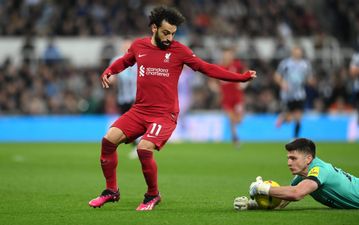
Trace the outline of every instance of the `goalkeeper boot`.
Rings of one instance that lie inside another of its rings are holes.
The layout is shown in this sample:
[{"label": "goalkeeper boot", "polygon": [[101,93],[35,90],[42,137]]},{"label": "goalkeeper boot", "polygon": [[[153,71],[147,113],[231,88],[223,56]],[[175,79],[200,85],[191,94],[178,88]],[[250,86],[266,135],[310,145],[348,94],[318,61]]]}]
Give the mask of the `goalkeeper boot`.
[{"label": "goalkeeper boot", "polygon": [[156,205],[160,203],[161,199],[160,194],[156,195],[157,196],[152,196],[145,194],[145,198],[144,199],[136,209],[138,211],[148,211],[153,210]]},{"label": "goalkeeper boot", "polygon": [[120,197],[119,189],[115,192],[108,189],[105,189],[101,194],[100,196],[94,199],[89,202],[89,206],[94,207],[94,208],[99,207],[99,208],[105,204],[105,203],[110,202],[115,202],[119,201]]}]

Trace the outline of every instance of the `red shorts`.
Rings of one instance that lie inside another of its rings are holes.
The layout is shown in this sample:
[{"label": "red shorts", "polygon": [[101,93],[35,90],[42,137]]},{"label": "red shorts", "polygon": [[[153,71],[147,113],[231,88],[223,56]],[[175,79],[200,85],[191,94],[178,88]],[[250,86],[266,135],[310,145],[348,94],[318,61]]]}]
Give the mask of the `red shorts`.
[{"label": "red shorts", "polygon": [[239,88],[237,83],[223,83],[221,87],[222,94],[221,105],[224,110],[228,112],[232,112],[241,113],[243,110],[244,98],[244,94],[242,90],[238,89]]},{"label": "red shorts", "polygon": [[132,142],[142,135],[142,139],[149,141],[155,144],[157,150],[160,150],[166,143],[175,129],[177,124],[177,114],[171,113],[159,115],[148,115],[144,114],[133,108],[132,108],[116,120],[111,126],[121,129],[128,139],[127,143]]},{"label": "red shorts", "polygon": [[222,107],[225,111],[234,112],[240,113],[243,112],[244,106],[243,102],[243,98],[242,97],[234,96],[228,96],[224,98],[223,98],[221,103]]}]

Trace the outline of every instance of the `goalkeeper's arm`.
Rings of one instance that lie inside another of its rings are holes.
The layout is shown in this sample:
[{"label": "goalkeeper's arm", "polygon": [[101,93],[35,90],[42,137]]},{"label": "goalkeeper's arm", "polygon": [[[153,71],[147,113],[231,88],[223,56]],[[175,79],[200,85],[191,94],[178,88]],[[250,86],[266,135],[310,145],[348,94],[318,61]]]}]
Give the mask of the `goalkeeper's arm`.
[{"label": "goalkeeper's arm", "polygon": [[251,197],[255,196],[256,194],[260,194],[267,195],[281,199],[289,201],[298,201],[302,199],[307,195],[315,191],[318,187],[318,183],[315,181],[311,179],[305,179],[295,186],[289,186],[273,187],[269,184],[264,183],[261,177],[259,175],[256,179],[256,182],[252,182],[249,192]]},{"label": "goalkeeper's arm", "polygon": [[270,187],[269,192],[268,190],[268,195],[285,200],[290,201],[298,201],[302,199],[307,195],[313,192],[318,188],[318,184],[314,181],[309,179],[302,180],[298,185],[294,186],[292,186]]}]

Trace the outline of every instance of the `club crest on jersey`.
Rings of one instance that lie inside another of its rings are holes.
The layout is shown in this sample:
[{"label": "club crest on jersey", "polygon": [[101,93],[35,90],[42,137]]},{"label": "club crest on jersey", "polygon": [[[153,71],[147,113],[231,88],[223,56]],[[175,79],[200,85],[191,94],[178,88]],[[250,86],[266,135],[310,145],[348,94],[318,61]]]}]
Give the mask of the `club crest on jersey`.
[{"label": "club crest on jersey", "polygon": [[167,62],[168,63],[170,59],[171,53],[166,53],[165,56],[164,62]]}]

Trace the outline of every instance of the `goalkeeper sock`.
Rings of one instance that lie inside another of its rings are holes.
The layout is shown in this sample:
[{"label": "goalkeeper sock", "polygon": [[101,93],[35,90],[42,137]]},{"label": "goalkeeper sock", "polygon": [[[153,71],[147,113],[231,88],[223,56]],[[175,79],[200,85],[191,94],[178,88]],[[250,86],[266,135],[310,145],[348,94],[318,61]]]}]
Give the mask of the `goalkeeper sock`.
[{"label": "goalkeeper sock", "polygon": [[141,163],[142,169],[143,174],[148,188],[146,195],[155,196],[159,194],[157,180],[157,166],[153,156],[153,152],[148,150],[138,149],[137,152]]},{"label": "goalkeeper sock", "polygon": [[105,138],[102,139],[101,155],[100,160],[103,173],[104,176],[106,180],[106,188],[112,190],[112,191],[116,191],[118,190],[117,181],[116,170],[118,162],[117,151],[116,152],[117,147],[118,146],[109,141]]}]

